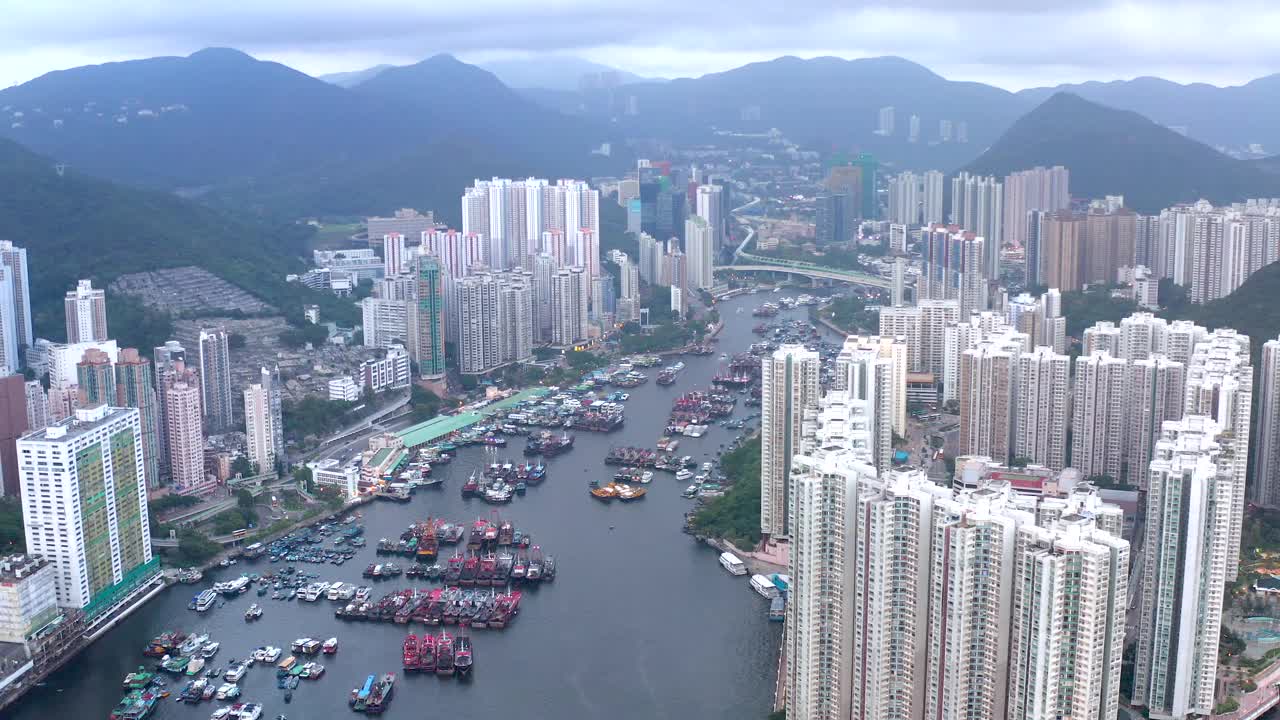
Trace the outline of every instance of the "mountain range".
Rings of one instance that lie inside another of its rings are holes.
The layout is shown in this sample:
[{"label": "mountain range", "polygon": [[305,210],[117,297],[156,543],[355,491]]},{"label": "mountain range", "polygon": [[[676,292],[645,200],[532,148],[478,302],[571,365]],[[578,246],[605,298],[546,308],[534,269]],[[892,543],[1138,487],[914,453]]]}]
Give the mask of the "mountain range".
[{"label": "mountain range", "polygon": [[[585,85],[602,81],[602,76],[611,75],[611,79],[617,83],[645,82],[650,80],[639,75],[574,56],[562,55],[542,55],[534,58],[498,60],[475,64],[494,75],[506,85],[514,89],[543,89],[557,91],[577,91]],[[350,88],[369,80],[386,70],[399,67],[391,64],[382,64],[361,70],[317,75],[320,80],[342,87]]]},{"label": "mountain range", "polygon": [[488,72],[441,54],[411,66],[388,69],[352,88],[341,88],[276,63],[260,61],[235,50],[214,48],[183,57],[165,57],[86,67],[52,73],[0,92],[0,103],[7,120],[0,134],[80,171],[139,185],[203,196],[209,201],[288,215],[382,212],[401,206],[435,208],[449,220],[461,187],[479,174],[535,171],[553,175],[589,174],[604,163],[589,151],[609,138],[609,129],[588,119],[564,117],[513,92]]},{"label": "mountain range", "polygon": [[1144,213],[1155,213],[1178,202],[1193,202],[1204,197],[1220,205],[1253,197],[1280,196],[1280,175],[1269,174],[1255,162],[1231,158],[1210,147],[1157,124],[1135,112],[1106,107],[1067,92],[1057,92],[1019,120],[981,156],[964,168],[969,172],[1002,177],[1013,171],[1039,166],[1065,165],[1070,168],[1072,196],[1090,198],[1123,194],[1126,206]]}]

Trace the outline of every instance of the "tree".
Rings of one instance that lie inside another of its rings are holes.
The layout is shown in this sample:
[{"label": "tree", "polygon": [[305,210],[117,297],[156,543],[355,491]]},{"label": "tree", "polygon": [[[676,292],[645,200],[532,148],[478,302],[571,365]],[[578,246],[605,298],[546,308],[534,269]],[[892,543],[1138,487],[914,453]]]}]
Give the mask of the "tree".
[{"label": "tree", "polygon": [[247,338],[242,334],[233,332],[228,334],[228,345],[229,349],[239,349],[244,348],[247,344]]},{"label": "tree", "polygon": [[0,553],[6,554],[25,551],[25,532],[21,504],[17,498],[1,498],[0,503]]},{"label": "tree", "polygon": [[236,492],[237,506],[242,510],[253,511],[256,506],[256,499],[252,493],[246,489],[241,489]]},{"label": "tree", "polygon": [[313,493],[315,490],[315,484],[312,470],[305,466],[300,466],[294,470],[293,475],[294,482],[298,485],[300,485],[305,489],[307,493]]},{"label": "tree", "polygon": [[233,476],[238,475],[247,478],[256,475],[253,465],[245,455],[239,455],[232,461],[231,470]]},{"label": "tree", "polygon": [[197,531],[188,529],[179,532],[178,537],[179,542],[178,551],[187,564],[199,564],[216,555],[221,550],[220,546]]}]

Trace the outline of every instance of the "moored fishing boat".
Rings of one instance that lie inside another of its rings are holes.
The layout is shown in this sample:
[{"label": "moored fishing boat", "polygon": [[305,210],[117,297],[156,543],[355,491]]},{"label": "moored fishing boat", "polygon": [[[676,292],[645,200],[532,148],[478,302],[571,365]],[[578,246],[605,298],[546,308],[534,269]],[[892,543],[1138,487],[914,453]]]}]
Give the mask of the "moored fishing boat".
[{"label": "moored fishing boat", "polygon": [[450,675],[454,673],[453,637],[447,632],[442,632],[436,640],[436,675]]},{"label": "moored fishing boat", "polygon": [[404,639],[402,647],[402,665],[406,673],[420,671],[420,650],[418,637],[411,633]]},{"label": "moored fishing boat", "polygon": [[466,634],[461,634],[453,640],[453,660],[455,673],[461,677],[465,677],[469,675],[472,669],[473,663],[472,648],[470,639]]}]

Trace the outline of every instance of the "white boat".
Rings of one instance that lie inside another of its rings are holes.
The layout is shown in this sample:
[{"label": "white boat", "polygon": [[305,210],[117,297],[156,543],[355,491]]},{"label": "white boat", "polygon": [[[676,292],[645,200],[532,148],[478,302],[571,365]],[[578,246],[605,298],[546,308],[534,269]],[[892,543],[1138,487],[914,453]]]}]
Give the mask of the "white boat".
[{"label": "white boat", "polygon": [[240,663],[227,670],[224,675],[224,680],[230,683],[238,683],[244,676],[248,669],[248,665],[244,663]]},{"label": "white boat", "polygon": [[206,589],[193,598],[188,608],[200,612],[205,612],[211,609],[217,601],[217,594],[214,590]]},{"label": "white boat", "polygon": [[333,601],[340,600],[345,586],[344,582],[336,582],[328,588],[327,599]]},{"label": "white boat", "polygon": [[218,687],[215,693],[215,699],[220,700],[233,699],[239,696],[240,692],[238,685],[231,683],[224,683]]},{"label": "white boat", "polygon": [[209,720],[227,720],[231,713],[231,707],[222,707],[212,713]]},{"label": "white boat", "polygon": [[210,659],[216,655],[220,648],[220,643],[216,642],[211,642],[205,645],[204,645],[201,651],[201,657],[205,659]]},{"label": "white boat", "polygon": [[282,653],[282,649],[276,647],[268,646],[255,653],[255,659],[261,662],[274,663],[278,660]]},{"label": "white boat", "polygon": [[735,555],[729,552],[723,552],[719,557],[720,564],[729,572],[733,575],[744,575],[748,572],[745,564]]},{"label": "white boat", "polygon": [[249,588],[250,582],[248,576],[242,576],[233,580],[215,584],[214,589],[215,591],[228,596],[246,593]]},{"label": "white boat", "polygon": [[254,703],[245,703],[238,712],[240,720],[260,720],[262,713],[262,709],[261,705]]},{"label": "white boat", "polygon": [[752,575],[750,582],[751,587],[759,594],[767,599],[771,599],[778,594],[778,590],[772,580],[766,576],[760,574]]},{"label": "white boat", "polygon": [[186,667],[185,673],[189,676],[198,676],[204,668],[206,663],[203,657],[196,657],[190,661]]},{"label": "white boat", "polygon": [[647,484],[651,482],[653,478],[653,473],[650,471],[644,471],[640,477],[640,482],[643,484]]},{"label": "white boat", "polygon": [[681,481],[687,480],[694,477],[694,473],[686,469],[682,469],[676,472],[675,479]]}]

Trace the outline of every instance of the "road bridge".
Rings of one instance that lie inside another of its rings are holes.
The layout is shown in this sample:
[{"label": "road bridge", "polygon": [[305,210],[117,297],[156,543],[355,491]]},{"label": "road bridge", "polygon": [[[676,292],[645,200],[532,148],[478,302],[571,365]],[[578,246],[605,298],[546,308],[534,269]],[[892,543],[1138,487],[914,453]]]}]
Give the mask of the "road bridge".
[{"label": "road bridge", "polygon": [[814,278],[841,281],[889,290],[891,283],[886,278],[855,270],[827,267],[813,263],[762,256],[743,252],[736,253],[734,264],[714,267],[715,272],[780,272]]}]

